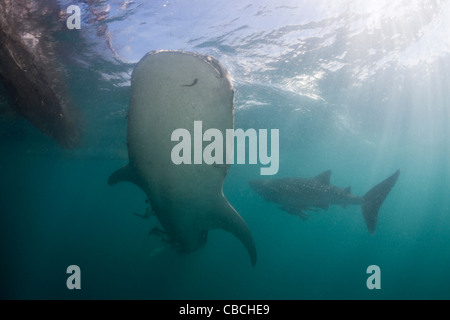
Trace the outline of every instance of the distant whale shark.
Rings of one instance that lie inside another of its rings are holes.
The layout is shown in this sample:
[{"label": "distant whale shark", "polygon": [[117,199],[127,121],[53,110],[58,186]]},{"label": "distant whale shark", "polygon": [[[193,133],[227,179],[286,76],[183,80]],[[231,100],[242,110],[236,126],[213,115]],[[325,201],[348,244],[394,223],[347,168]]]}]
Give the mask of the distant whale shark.
[{"label": "distant whale shark", "polygon": [[196,250],[205,244],[209,230],[215,229],[225,230],[235,235],[243,244],[249,253],[253,266],[256,262],[256,250],[253,238],[247,225],[241,217],[225,198],[222,189],[228,169],[228,165],[186,164],[177,165],[172,162],[171,151],[174,145],[170,135],[178,128],[191,128],[194,121],[201,120],[205,129],[215,128],[225,134],[226,130],[234,128],[234,93],[229,74],[219,61],[209,56],[177,51],[157,51],[146,54],[136,66],[132,74],[130,104],[128,116],[128,130],[127,137],[129,164],[112,174],[107,182],[111,185],[124,181],[129,181],[140,187],[146,194],[153,210],[162,226],[172,242],[182,251],[189,252]]},{"label": "distant whale shark", "polygon": [[281,205],[281,208],[289,213],[297,215],[304,218],[308,217],[307,211],[316,208],[327,210],[330,205],[341,205],[345,208],[350,205],[360,205],[367,226],[370,233],[374,234],[377,224],[378,212],[382,204],[399,177],[400,169],[391,176],[374,187],[362,197],[351,194],[351,188],[341,189],[330,184],[331,171],[326,171],[319,175],[313,178],[286,178],[274,180],[254,180],[249,182],[250,186],[259,194],[267,200]]}]

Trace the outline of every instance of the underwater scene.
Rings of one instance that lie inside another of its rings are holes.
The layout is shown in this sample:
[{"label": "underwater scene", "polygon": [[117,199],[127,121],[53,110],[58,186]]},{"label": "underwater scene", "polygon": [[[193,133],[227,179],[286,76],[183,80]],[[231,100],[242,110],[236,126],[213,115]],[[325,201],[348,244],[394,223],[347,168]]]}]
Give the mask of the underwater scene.
[{"label": "underwater scene", "polygon": [[0,0],[0,299],[296,300],[311,299],[450,299],[450,2],[441,0],[327,0],[238,1],[126,0]]}]

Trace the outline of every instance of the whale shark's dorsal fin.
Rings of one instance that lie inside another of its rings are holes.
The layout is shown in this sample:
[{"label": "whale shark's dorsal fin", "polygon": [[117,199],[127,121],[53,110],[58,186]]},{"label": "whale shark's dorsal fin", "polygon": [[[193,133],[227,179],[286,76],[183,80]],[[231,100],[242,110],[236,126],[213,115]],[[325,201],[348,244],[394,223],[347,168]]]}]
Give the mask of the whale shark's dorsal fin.
[{"label": "whale shark's dorsal fin", "polygon": [[349,194],[351,194],[351,186],[350,186],[346,188],[345,187],[344,191]]},{"label": "whale shark's dorsal fin", "polygon": [[315,180],[316,180],[325,185],[329,185],[330,184],[331,172],[332,171],[328,170],[324,172],[313,178]]}]

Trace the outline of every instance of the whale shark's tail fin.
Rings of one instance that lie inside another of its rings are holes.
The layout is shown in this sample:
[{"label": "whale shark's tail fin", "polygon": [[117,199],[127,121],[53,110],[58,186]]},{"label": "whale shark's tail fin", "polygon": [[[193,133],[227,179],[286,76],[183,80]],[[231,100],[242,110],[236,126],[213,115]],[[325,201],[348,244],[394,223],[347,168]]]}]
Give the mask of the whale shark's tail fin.
[{"label": "whale shark's tail fin", "polygon": [[370,233],[373,234],[375,231],[377,223],[378,212],[382,204],[391,190],[395,184],[400,174],[400,170],[399,170],[391,176],[374,187],[370,190],[363,196],[362,211],[366,224]]}]

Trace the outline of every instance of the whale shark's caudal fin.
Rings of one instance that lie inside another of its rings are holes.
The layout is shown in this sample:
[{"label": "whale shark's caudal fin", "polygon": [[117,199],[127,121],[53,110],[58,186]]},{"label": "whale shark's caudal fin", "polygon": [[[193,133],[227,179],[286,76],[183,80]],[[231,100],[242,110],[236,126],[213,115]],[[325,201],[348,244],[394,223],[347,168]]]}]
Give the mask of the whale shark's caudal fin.
[{"label": "whale shark's caudal fin", "polygon": [[363,215],[369,231],[372,234],[374,234],[376,228],[377,222],[378,212],[382,204],[391,190],[395,184],[400,174],[400,170],[399,170],[391,176],[374,187],[366,193],[363,197],[363,202],[361,206]]},{"label": "whale shark's caudal fin", "polygon": [[251,233],[246,223],[243,219],[223,196],[223,201],[219,201],[216,206],[215,210],[211,213],[210,217],[211,219],[208,224],[208,229],[221,229],[230,232],[240,240],[247,250],[251,260],[252,265],[255,266],[256,265],[257,255],[255,243]]}]

